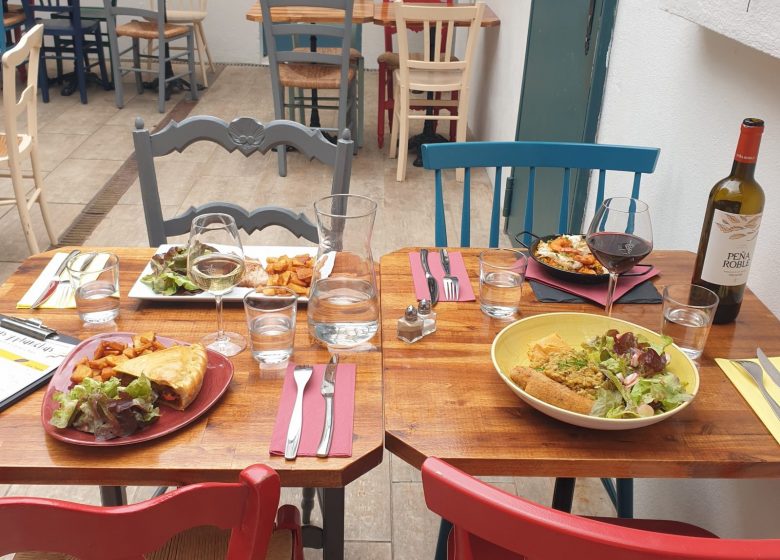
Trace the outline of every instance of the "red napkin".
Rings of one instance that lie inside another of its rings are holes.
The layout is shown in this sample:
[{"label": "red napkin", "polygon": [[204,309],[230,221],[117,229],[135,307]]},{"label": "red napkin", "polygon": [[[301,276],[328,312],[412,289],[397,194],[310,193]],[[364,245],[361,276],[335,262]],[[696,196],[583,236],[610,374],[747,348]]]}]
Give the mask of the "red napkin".
[{"label": "red napkin", "polygon": [[[449,252],[451,273],[459,279],[459,296],[458,301],[475,301],[475,297],[462,256],[461,252]],[[416,299],[430,299],[430,296],[425,276],[423,271],[419,252],[410,252],[409,256]],[[442,280],[444,273],[440,260],[439,253],[431,250],[428,254],[428,263],[431,273],[437,281],[439,289],[439,301],[450,301],[445,298]]]},{"label": "red napkin", "polygon": [[[356,369],[356,364],[338,364],[336,372],[334,398],[334,422],[331,446],[329,457],[348,457],[352,456],[353,422]],[[299,456],[316,456],[316,452],[322,433],[325,415],[325,402],[320,391],[325,365],[315,365],[312,375],[304,390],[302,433],[298,451]],[[295,365],[291,361],[286,372],[270,448],[270,455],[283,456],[285,447],[288,427],[294,405],[297,389],[293,374]]]},{"label": "red napkin", "polygon": [[[533,280],[593,301],[601,305],[606,306],[608,282],[593,284],[583,284],[566,281],[552,276],[533,259],[529,259],[526,274],[526,279]],[[615,301],[642,282],[659,274],[660,270],[654,267],[635,267],[631,272],[636,273],[645,269],[645,273],[634,276],[621,276],[616,285],[614,297]]]}]

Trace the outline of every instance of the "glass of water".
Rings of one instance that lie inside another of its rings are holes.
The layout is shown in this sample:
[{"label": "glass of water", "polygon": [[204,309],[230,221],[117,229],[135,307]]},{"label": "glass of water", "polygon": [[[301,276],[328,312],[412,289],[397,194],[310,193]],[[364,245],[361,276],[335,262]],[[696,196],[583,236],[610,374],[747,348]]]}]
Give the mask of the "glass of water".
[{"label": "glass of water", "polygon": [[480,305],[482,312],[491,317],[501,319],[513,319],[518,316],[522,290],[522,286],[525,276],[527,264],[527,257],[523,252],[512,249],[489,249],[479,254],[480,272]]},{"label": "glass of water", "polygon": [[78,254],[68,262],[67,268],[71,284],[74,291],[77,310],[80,317],[85,323],[92,324],[106,323],[114,320],[118,316],[120,303],[119,288],[119,259],[114,253],[88,252]]},{"label": "glass of water", "polygon": [[261,368],[276,368],[285,366],[293,352],[297,307],[297,294],[287,287],[273,287],[274,295],[255,292],[248,292],[243,299],[250,339],[252,356],[259,364]]},{"label": "glass of water", "polygon": [[696,359],[701,356],[710,330],[719,300],[718,296],[712,291],[702,286],[687,284],[674,284],[665,286],[663,292],[663,317],[661,329],[661,333],[672,338],[675,344],[692,359]]}]

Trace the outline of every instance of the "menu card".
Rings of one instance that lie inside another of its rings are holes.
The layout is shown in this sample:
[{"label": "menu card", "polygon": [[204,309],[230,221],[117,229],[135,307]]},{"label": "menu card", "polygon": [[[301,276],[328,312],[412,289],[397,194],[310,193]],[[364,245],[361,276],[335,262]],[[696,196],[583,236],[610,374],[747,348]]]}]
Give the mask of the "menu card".
[{"label": "menu card", "polygon": [[47,382],[53,373],[75,346],[75,342],[66,341],[61,338],[40,340],[0,326],[0,411],[9,406]]}]

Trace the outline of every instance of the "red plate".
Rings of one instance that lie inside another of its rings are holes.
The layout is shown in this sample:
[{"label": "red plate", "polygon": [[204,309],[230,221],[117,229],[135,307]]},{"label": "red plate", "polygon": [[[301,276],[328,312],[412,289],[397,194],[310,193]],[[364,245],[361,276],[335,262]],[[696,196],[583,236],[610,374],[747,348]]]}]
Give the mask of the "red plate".
[{"label": "red plate", "polygon": [[[161,405],[159,419],[149,426],[129,436],[103,441],[96,440],[93,434],[79,431],[71,428],[59,429],[49,423],[52,413],[60,405],[52,398],[55,391],[68,391],[71,385],[70,376],[76,364],[84,357],[92,357],[100,341],[105,340],[119,341],[131,345],[133,333],[112,332],[93,336],[79,344],[65,359],[50,381],[42,405],[41,417],[44,429],[52,437],[72,444],[91,446],[114,446],[127,445],[159,438],[193,422],[211,408],[225,392],[233,376],[234,369],[230,360],[217,352],[207,349],[207,369],[201,389],[197,397],[183,412]],[[168,338],[158,336],[157,340],[166,346],[185,343]]]}]

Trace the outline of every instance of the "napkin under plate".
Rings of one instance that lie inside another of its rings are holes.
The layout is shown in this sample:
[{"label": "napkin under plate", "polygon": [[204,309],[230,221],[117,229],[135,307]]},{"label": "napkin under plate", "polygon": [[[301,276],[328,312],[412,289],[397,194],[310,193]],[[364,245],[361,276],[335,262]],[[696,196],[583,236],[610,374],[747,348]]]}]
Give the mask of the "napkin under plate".
[{"label": "napkin under plate", "polygon": [[[775,415],[773,411],[751,376],[727,359],[716,358],[716,362],[766,427],[780,445],[780,420]],[[780,388],[764,373],[764,384],[767,391],[776,401],[780,403]],[[780,367],[780,358],[773,357],[769,360],[777,367]],[[756,363],[760,367],[757,359],[746,360]]]},{"label": "napkin under plate", "polygon": [[[461,252],[449,252],[451,273],[459,279],[459,296],[457,301],[472,301],[476,300]],[[410,264],[416,300],[430,299],[428,287],[422,266],[419,252],[409,252]],[[444,271],[441,264],[439,252],[435,249],[428,252],[428,262],[431,273],[436,280],[439,288],[439,301],[448,301],[444,295],[443,281]]]},{"label": "napkin under plate", "polygon": [[[633,288],[624,295],[616,300],[616,303],[623,304],[655,304],[662,303],[662,297],[656,288],[650,280],[646,280]],[[587,300],[581,297],[533,280],[529,280],[532,289],[537,300],[544,303],[583,303]]]},{"label": "napkin under plate", "polygon": [[[57,270],[70,253],[56,253],[21,299],[16,304],[16,309],[29,309],[36,300],[44,291],[54,277]],[[76,309],[75,294],[72,282],[59,284],[55,291],[38,309]],[[87,270],[87,274],[91,270],[102,270],[108,258],[108,254],[98,254]],[[68,278],[67,269],[60,278]]]},{"label": "napkin under plate", "polygon": [[[353,425],[356,372],[356,364],[338,364],[337,368],[333,401],[334,419],[332,440],[329,457],[350,457],[352,453]],[[322,433],[325,417],[325,401],[321,394],[321,387],[325,364],[314,365],[312,376],[304,389],[303,402],[303,419],[301,437],[297,455],[302,456],[315,457]],[[270,455],[284,456],[287,432],[295,401],[297,389],[293,375],[295,364],[289,363],[286,371],[274,429],[271,440]]]}]

